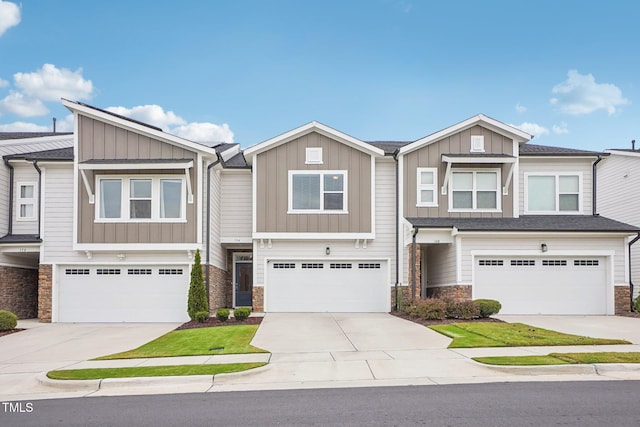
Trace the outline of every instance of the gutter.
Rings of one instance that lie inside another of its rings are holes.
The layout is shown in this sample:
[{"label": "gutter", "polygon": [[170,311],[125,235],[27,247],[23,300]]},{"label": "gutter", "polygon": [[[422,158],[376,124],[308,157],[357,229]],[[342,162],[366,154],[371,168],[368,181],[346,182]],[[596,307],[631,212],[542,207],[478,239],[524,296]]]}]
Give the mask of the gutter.
[{"label": "gutter", "polygon": [[32,164],[38,173],[38,206],[37,204],[38,212],[38,230],[37,237],[40,238],[41,224],[41,211],[42,201],[41,197],[42,193],[42,172],[38,164],[38,160],[32,160]]},{"label": "gutter", "polygon": [[211,224],[210,226],[211,216],[211,169],[216,165],[220,163],[220,157],[217,153],[217,160],[211,163],[207,167],[207,194],[206,201],[207,199],[206,218],[206,258],[205,262],[207,267],[205,274],[206,291],[207,301],[209,305],[210,289],[210,241],[211,239],[210,234]]},{"label": "gutter", "polygon": [[592,214],[593,216],[597,216],[596,195],[597,195],[596,188],[597,184],[596,169],[597,164],[603,160],[603,157],[599,155],[597,159],[592,165]]},{"label": "gutter", "polygon": [[640,232],[638,232],[637,236],[628,243],[628,247],[629,267],[628,265],[629,273],[630,298],[630,311],[634,312],[634,301],[633,297],[634,291],[634,285],[632,279],[632,269],[631,252],[631,248],[633,244],[640,240]]},{"label": "gutter", "polygon": [[395,286],[394,284],[395,299],[394,310],[398,311],[399,307],[398,299],[400,268],[398,263],[400,247],[399,246],[399,228],[400,224],[399,213],[399,181],[400,177],[399,174],[398,155],[400,150],[398,147],[393,154],[393,158],[395,162],[395,168],[396,172],[395,181],[395,242],[396,249],[395,254]]},{"label": "gutter", "polygon": [[8,167],[9,171],[9,205],[8,222],[8,226],[7,235],[11,235],[12,233],[13,214],[14,194],[14,168],[7,159],[4,159],[4,164]]}]

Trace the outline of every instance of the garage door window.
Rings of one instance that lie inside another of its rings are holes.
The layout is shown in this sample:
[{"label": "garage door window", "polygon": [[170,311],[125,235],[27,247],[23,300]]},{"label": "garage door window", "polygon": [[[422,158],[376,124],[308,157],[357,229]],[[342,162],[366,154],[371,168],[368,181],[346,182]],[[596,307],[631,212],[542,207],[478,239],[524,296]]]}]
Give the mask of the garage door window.
[{"label": "garage door window", "polygon": [[599,260],[574,260],[574,266],[598,266],[599,264]]},{"label": "garage door window", "polygon": [[567,260],[542,260],[542,265],[545,266],[567,266]]},{"label": "garage door window", "polygon": [[302,171],[289,171],[289,213],[347,213],[346,208],[346,189],[347,171],[324,171],[320,172]]},{"label": "garage door window", "polygon": [[183,270],[181,269],[159,269],[158,274],[161,275],[181,275],[183,274]]}]

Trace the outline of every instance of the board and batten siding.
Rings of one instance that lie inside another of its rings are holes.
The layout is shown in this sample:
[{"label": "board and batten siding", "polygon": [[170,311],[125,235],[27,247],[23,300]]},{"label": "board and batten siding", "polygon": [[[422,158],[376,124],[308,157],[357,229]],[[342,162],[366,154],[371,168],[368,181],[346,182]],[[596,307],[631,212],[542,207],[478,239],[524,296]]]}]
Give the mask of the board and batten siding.
[{"label": "board and batten siding", "polygon": [[[38,193],[38,187],[39,175],[31,163],[14,163],[14,187],[13,194],[14,198],[13,203],[13,225],[12,234],[31,234],[35,235],[39,234],[38,225],[38,212],[39,208]],[[31,183],[35,184],[34,191],[34,197],[35,201],[34,206],[34,219],[18,219],[19,209],[18,205],[19,191],[19,183]]]},{"label": "board and batten siding", "polygon": [[[194,203],[186,203],[186,223],[137,222],[99,223],[95,221],[95,204],[90,204],[80,173],[78,177],[78,243],[196,243],[197,222],[196,207],[197,201],[196,193],[202,187],[196,184],[197,168],[203,167],[196,160],[196,153],[168,143],[152,139],[113,125],[79,115],[78,120],[78,161],[121,159],[139,160],[162,159],[194,159],[194,166],[191,170],[191,183],[194,194]],[[99,174],[129,175],[142,174],[154,175],[173,174],[184,176],[184,172],[179,170],[100,170]],[[95,193],[96,180],[94,171],[87,171],[87,176]]]},{"label": "board and batten siding", "polygon": [[[640,227],[640,198],[637,191],[640,186],[640,153],[624,155],[613,153],[597,165],[597,213],[605,217],[617,220],[632,225]],[[640,293],[640,243],[636,242],[631,248],[631,280],[634,284],[634,297],[638,297]]]},{"label": "board and batten siding", "polygon": [[252,178],[251,171],[247,170],[240,171],[222,171],[221,177],[220,224],[222,238],[229,239],[239,238],[244,239],[250,239],[252,235]]},{"label": "board and batten siding", "polygon": [[[278,146],[257,155],[254,173],[257,173],[256,201],[257,205],[256,231],[271,233],[285,232],[290,233],[371,233],[371,156],[368,154],[315,132],[311,132],[294,140]],[[328,170],[347,170],[347,214],[288,214],[289,170],[317,171]],[[305,165],[306,147],[323,147],[323,165]]]},{"label": "board and batten siding", "polygon": [[[446,195],[442,195],[440,189],[444,181],[447,163],[442,162],[442,155],[451,154],[471,154],[471,135],[484,135],[485,154],[501,154],[513,156],[513,140],[483,127],[477,125],[471,128],[430,144],[407,154],[403,155],[403,187],[404,197],[403,212],[405,217],[513,217],[513,192],[510,188],[507,196],[502,196],[502,187],[506,184],[507,174],[511,165],[495,164],[453,164],[451,169],[461,168],[479,170],[485,168],[496,168],[501,169],[501,187],[498,192],[498,197],[501,197],[501,212],[449,212],[449,201],[451,184]],[[417,207],[417,167],[438,168],[437,207]]]},{"label": "board and batten siding", "polygon": [[532,251],[541,255],[540,248],[541,241],[546,243],[549,249],[548,256],[555,257],[554,251],[575,251],[576,256],[581,256],[580,251],[601,252],[614,251],[613,269],[615,284],[625,284],[625,264],[626,238],[622,236],[583,237],[577,236],[556,236],[548,234],[537,233],[530,237],[522,235],[502,237],[498,235],[490,237],[472,237],[468,236],[462,237],[461,243],[462,249],[461,284],[470,284],[472,280],[472,273],[473,269],[471,252],[479,250],[486,251],[496,250],[494,252],[507,251]]},{"label": "board and batten siding", "polygon": [[[259,242],[254,240],[253,250],[254,258],[254,286],[264,286],[264,264],[265,258],[277,258],[284,259],[288,257],[324,260],[353,259],[389,259],[390,286],[395,283],[395,163],[388,159],[378,159],[376,163],[376,180],[375,184],[376,198],[376,218],[375,223],[376,238],[368,241],[365,249],[362,239],[359,243],[359,248],[355,248],[355,240],[327,241],[304,240],[300,241],[288,240],[273,240],[271,249],[266,244],[262,248]],[[330,247],[331,254],[327,256],[325,252],[326,247]]]},{"label": "board and batten siding", "polygon": [[592,213],[592,167],[593,159],[568,158],[562,159],[551,159],[542,157],[536,158],[520,157],[519,166],[520,205],[519,208],[520,215],[525,214],[525,198],[526,194],[525,187],[525,174],[536,173],[542,174],[547,173],[579,173],[582,177],[582,213],[589,215]]}]

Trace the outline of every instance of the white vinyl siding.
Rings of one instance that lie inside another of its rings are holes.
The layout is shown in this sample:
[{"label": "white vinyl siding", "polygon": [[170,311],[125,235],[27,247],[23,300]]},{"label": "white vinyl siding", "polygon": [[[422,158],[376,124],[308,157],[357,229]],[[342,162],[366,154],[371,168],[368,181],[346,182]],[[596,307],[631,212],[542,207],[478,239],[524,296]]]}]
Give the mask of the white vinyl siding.
[{"label": "white vinyl siding", "polygon": [[[456,284],[456,247],[454,242],[450,244],[438,244],[426,246],[426,269],[429,282],[429,287],[436,287],[442,285]],[[410,257],[409,253],[406,257]]]},{"label": "white vinyl siding", "polygon": [[[226,270],[226,251],[220,246],[220,236],[224,229],[221,220],[221,211],[224,207],[221,198],[221,171],[213,169],[211,171],[211,197],[209,206],[211,218],[210,219],[210,249],[211,263],[218,267]],[[203,232],[207,232],[206,221],[206,197],[203,201],[203,213],[202,217],[205,222],[203,228]],[[203,180],[206,183],[206,171],[203,175]],[[207,189],[205,184],[203,188]],[[205,238],[202,242],[206,242]]]},{"label": "white vinyl siding", "polygon": [[252,234],[252,177],[250,172],[227,172],[223,171],[221,178],[221,216],[220,221],[221,233],[221,237],[227,239],[250,239]]}]

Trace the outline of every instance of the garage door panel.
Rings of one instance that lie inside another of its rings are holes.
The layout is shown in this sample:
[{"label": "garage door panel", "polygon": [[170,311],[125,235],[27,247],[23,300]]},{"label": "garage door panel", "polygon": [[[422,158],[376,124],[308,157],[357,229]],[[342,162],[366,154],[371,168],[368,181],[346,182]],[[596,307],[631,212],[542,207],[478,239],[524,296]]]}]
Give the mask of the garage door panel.
[{"label": "garage door panel", "polygon": [[188,320],[187,309],[187,299],[189,283],[188,266],[151,267],[145,266],[95,267],[73,267],[61,267],[58,275],[59,291],[58,320],[62,322],[182,322]]},{"label": "garage door panel", "polygon": [[266,296],[266,310],[272,312],[389,312],[386,262],[342,261],[329,262],[309,260],[303,261],[269,262]]},{"label": "garage door panel", "polygon": [[474,298],[488,298],[500,301],[502,306],[501,314],[606,314],[607,287],[605,258],[599,257],[584,258],[574,257],[482,257],[475,261]]}]

